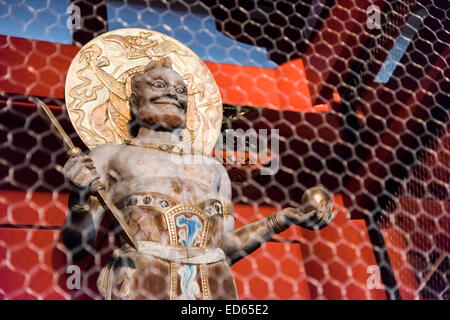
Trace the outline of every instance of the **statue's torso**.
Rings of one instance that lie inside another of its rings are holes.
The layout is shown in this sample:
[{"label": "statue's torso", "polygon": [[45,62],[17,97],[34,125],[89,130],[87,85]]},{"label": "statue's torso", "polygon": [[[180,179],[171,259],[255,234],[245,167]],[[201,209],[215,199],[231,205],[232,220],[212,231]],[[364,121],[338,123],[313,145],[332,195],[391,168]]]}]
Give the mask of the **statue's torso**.
[{"label": "statue's torso", "polygon": [[[219,193],[220,181],[220,173],[217,162],[209,161],[197,164],[180,161],[181,157],[169,153],[133,146],[118,145],[112,146],[114,155],[106,162],[96,155],[93,163],[102,167],[105,172],[109,171],[111,176],[108,188],[108,194],[122,212],[126,221],[135,235],[135,240],[156,242],[171,247],[184,247],[189,256],[189,248],[222,248],[223,223],[222,198]],[[134,268],[117,268],[115,274],[113,299],[237,299],[235,284],[230,268],[225,261],[193,265],[176,263],[150,256],[138,251],[127,255],[133,262]]]},{"label": "statue's torso", "polygon": [[188,157],[136,146],[122,145],[120,151],[108,162],[109,169],[116,171],[120,176],[117,182],[111,190],[114,200],[119,200],[130,193],[138,191],[154,191],[167,194],[178,201],[184,204],[195,204],[213,197],[217,198],[220,181],[220,174],[217,169],[217,163],[209,160],[209,163],[204,162],[196,164],[184,160]]},{"label": "statue's torso", "polygon": [[219,200],[220,173],[217,168],[218,164],[210,159],[195,163],[187,161],[185,157],[169,153],[136,146],[124,145],[117,145],[118,150],[109,160],[104,168],[109,177],[108,194],[121,210],[125,219],[134,233],[136,240],[154,241],[164,244],[175,246],[198,247],[221,247],[223,222],[222,204]]}]

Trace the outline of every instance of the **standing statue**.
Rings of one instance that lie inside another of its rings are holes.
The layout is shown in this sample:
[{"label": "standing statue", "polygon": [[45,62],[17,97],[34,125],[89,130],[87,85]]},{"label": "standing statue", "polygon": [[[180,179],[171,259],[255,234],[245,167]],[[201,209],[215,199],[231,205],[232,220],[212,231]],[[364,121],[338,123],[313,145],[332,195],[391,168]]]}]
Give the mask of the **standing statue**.
[{"label": "standing statue", "polygon": [[[66,87],[67,108],[75,127],[84,141],[92,149],[89,153],[71,155],[64,168],[66,176],[77,188],[69,197],[69,213],[63,233],[64,244],[76,254],[93,245],[104,211],[92,196],[93,186],[100,183],[123,216],[137,244],[136,248],[124,243],[120,249],[115,250],[110,262],[104,266],[97,282],[100,293],[107,299],[237,299],[236,286],[230,269],[231,265],[260,247],[266,241],[294,224],[312,229],[327,226],[337,214],[327,205],[306,209],[287,208],[251,224],[235,229],[235,219],[231,197],[231,185],[227,172],[221,163],[207,155],[217,137],[217,127],[221,122],[221,101],[213,79],[209,72],[191,51],[165,35],[140,29],[120,29],[93,39],[98,43],[108,43],[113,35],[118,48],[125,48],[122,56],[135,63],[117,77],[113,68],[110,76],[98,77],[99,70],[75,75],[80,69],[83,73],[95,64],[87,59],[79,59],[83,64],[69,71]],[[94,129],[102,124],[103,133],[116,123],[108,107],[122,106],[121,117],[128,120],[126,133],[116,130],[102,136]],[[109,66],[112,58],[102,57],[102,66]],[[80,57],[93,47],[91,43],[77,55]],[[95,121],[85,114],[103,114],[103,121],[98,115]],[[112,87],[120,89],[121,95],[110,91]],[[196,149],[194,141],[200,141],[200,147]],[[197,156],[197,161],[190,161],[193,154]],[[98,106],[105,109],[100,113],[96,111]],[[173,47],[184,51],[182,56]],[[189,72],[182,70],[197,67]],[[163,41],[173,41],[173,46]],[[106,52],[104,46],[98,53]],[[108,79],[104,85],[101,78]],[[80,84],[86,88],[79,91]]]}]

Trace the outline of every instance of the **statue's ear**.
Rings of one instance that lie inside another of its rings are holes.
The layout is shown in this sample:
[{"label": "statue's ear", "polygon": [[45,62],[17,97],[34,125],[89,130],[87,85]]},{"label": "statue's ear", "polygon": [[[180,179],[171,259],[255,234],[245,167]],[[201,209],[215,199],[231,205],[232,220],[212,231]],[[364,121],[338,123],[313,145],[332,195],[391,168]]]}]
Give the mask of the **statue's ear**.
[{"label": "statue's ear", "polygon": [[138,99],[137,95],[133,92],[132,92],[129,98],[130,114],[130,119],[128,123],[128,130],[132,137],[136,137],[139,131],[140,126],[140,122],[138,117],[136,113],[138,112]]},{"label": "statue's ear", "polygon": [[138,101],[137,102],[137,97],[134,91],[133,91],[130,96],[129,99],[129,104],[131,108],[134,106],[136,106]]},{"label": "statue's ear", "polygon": [[142,81],[142,77],[141,73],[138,73],[134,75],[133,76],[131,79],[131,90],[133,94],[136,90],[140,82]]}]

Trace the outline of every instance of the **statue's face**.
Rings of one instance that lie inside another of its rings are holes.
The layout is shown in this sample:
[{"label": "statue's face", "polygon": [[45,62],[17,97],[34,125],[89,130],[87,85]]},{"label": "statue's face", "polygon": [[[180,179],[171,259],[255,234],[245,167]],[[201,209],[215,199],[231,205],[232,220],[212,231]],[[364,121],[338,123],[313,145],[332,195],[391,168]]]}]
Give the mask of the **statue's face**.
[{"label": "statue's face", "polygon": [[171,68],[165,67],[158,67],[150,70],[136,77],[133,81],[133,94],[130,99],[132,111],[140,120],[141,125],[158,125],[168,129],[183,128],[186,123],[186,115],[188,98],[186,86],[180,74],[179,74]]}]

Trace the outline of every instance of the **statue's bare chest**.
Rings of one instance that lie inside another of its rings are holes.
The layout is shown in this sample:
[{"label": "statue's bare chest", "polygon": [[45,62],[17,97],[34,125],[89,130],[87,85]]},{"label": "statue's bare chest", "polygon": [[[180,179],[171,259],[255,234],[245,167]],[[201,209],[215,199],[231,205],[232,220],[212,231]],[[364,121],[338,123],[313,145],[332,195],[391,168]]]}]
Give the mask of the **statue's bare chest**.
[{"label": "statue's bare chest", "polygon": [[128,180],[148,178],[175,178],[181,181],[189,181],[212,186],[220,184],[220,174],[216,165],[206,162],[206,158],[194,160],[188,156],[181,156],[176,154],[134,146],[125,146],[109,161],[109,168],[113,170],[119,174],[122,180]]}]

